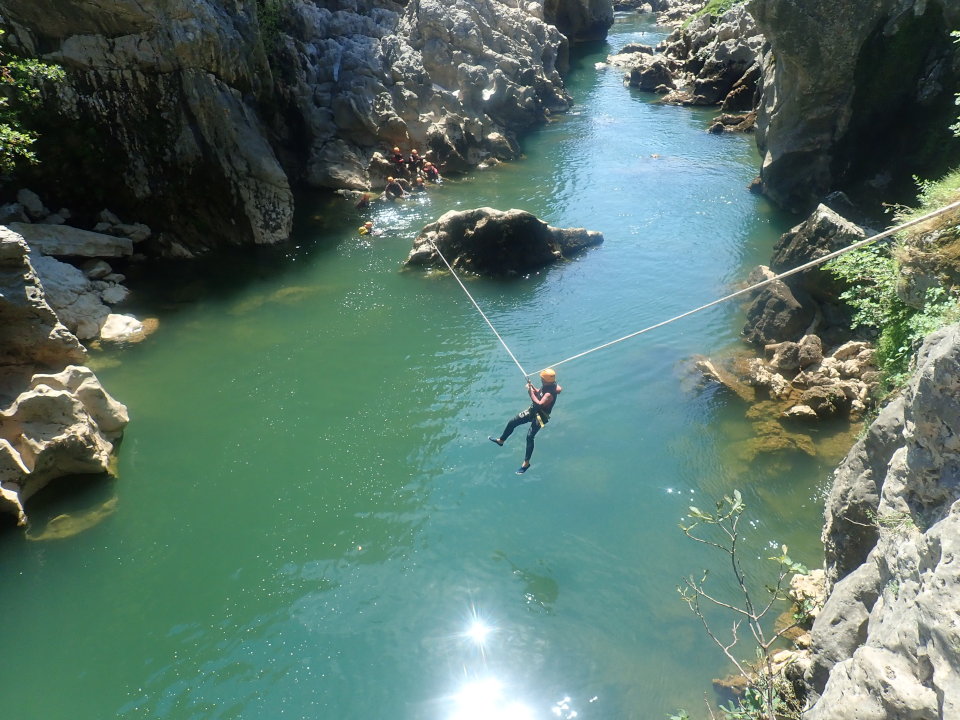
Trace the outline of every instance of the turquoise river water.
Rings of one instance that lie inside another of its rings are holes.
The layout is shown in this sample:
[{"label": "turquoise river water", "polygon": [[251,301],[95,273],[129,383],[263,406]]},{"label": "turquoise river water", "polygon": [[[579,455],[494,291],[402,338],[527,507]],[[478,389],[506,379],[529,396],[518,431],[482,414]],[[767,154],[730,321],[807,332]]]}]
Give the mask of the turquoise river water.
[{"label": "turquoise river water", "polygon": [[0,602],[6,613],[0,678],[5,716],[19,720],[297,718],[452,720],[570,718],[655,720],[682,706],[699,713],[712,679],[730,670],[675,591],[681,577],[709,566],[717,593],[733,590],[720,560],[685,538],[677,527],[687,508],[740,488],[749,507],[745,560],[755,581],[765,580],[770,550],[786,542],[799,560],[818,565],[821,492],[837,452],[749,462],[745,449],[754,431],[739,401],[691,381],[690,357],[721,353],[736,344],[743,308],[722,306],[558,368],[563,392],[550,425],[539,435],[531,471],[518,478],[525,427],[501,450],[485,439],[527,404],[521,375],[449,274],[400,271],[414,235],[446,210],[482,206],[525,209],[560,227],[583,226],[604,232],[606,243],[567,263],[513,280],[471,279],[467,284],[526,368],[533,370],[723,295],[769,255],[774,239],[792,222],[745,189],[759,167],[752,137],[705,133],[713,111],[665,106],[623,86],[620,72],[594,66],[625,42],[657,42],[664,33],[634,16],[619,17],[608,44],[582,50],[568,79],[576,108],[524,140],[524,159],[431,188],[428,199],[370,212],[383,234],[366,240],[355,235],[362,218],[348,203],[324,198],[301,203],[295,243],[157,270],[151,278],[132,278],[138,314],[159,316],[159,331],[140,344],[94,356],[103,385],[129,408],[132,419],[119,452],[116,479],[92,478],[70,493],[45,493],[35,502],[29,537],[10,530],[0,537]]}]

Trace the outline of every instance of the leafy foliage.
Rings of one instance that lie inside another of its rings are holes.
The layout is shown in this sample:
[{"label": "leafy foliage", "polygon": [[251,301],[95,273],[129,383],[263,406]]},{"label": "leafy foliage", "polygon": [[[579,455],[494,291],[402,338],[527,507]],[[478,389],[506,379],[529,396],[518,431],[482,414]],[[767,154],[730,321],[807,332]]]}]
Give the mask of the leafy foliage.
[{"label": "leafy foliage", "polygon": [[877,363],[890,390],[905,382],[913,354],[926,335],[960,318],[960,302],[943,287],[932,288],[927,291],[924,307],[920,310],[908,306],[897,296],[897,285],[900,274],[899,264],[886,247],[869,246],[839,257],[826,265],[826,269],[849,286],[839,297],[854,309],[852,327],[870,330],[876,334]]},{"label": "leafy foliage", "polygon": [[285,7],[289,4],[289,0],[256,0],[258,22],[260,26],[261,35],[265,47],[268,51],[272,49],[279,39],[282,16]]},{"label": "leafy foliage", "polygon": [[742,4],[746,0],[709,0],[705,6],[698,11],[694,13],[684,21],[683,26],[684,28],[694,20],[700,17],[706,16],[717,17],[721,16],[729,10],[739,4]]},{"label": "leafy foliage", "polygon": [[[768,597],[762,599],[749,587],[740,559],[741,552],[739,524],[746,509],[741,493],[735,490],[731,496],[725,496],[715,504],[715,509],[705,511],[692,505],[687,512],[691,522],[679,525],[685,535],[694,541],[713,548],[728,556],[738,591],[736,599],[730,600],[715,595],[706,587],[707,571],[698,580],[694,575],[684,579],[682,585],[677,588],[681,597],[700,620],[707,633],[750,684],[748,690],[736,705],[731,702],[727,708],[720,708],[728,720],[773,720],[797,716],[795,708],[789,707],[780,696],[772,661],[772,647],[777,640],[798,624],[793,624],[773,633],[766,629],[764,619],[785,595],[785,582],[788,575],[808,572],[805,567],[791,558],[785,545],[780,547],[781,554],[768,558],[777,565],[776,583],[766,586]],[[724,609],[733,616],[729,637],[715,631],[707,619],[704,608],[710,605]],[[756,647],[757,661],[753,667],[736,656],[733,651],[744,629]]]},{"label": "leafy foliage", "polygon": [[37,134],[24,126],[23,115],[27,110],[38,107],[41,97],[41,86],[45,81],[60,82],[64,76],[62,68],[33,59],[11,56],[4,46],[4,31],[0,29],[0,174],[10,174],[20,162],[36,163],[37,159],[31,147],[37,138]]}]

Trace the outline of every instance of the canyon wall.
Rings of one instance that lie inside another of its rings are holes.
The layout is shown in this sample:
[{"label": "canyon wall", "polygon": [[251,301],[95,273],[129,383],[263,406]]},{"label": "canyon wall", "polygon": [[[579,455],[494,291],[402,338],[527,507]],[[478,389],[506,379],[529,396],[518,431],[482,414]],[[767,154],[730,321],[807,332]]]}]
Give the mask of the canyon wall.
[{"label": "canyon wall", "polygon": [[960,325],[953,325],[930,336],[919,353],[916,371],[901,396],[887,406],[837,470],[827,502],[824,535],[830,596],[813,625],[813,660],[806,677],[816,703],[804,717],[813,720],[887,720],[891,718],[927,718],[931,720],[960,717],[960,562]]},{"label": "canyon wall", "polygon": [[954,95],[960,88],[960,53],[949,32],[960,26],[960,4],[944,0],[807,0],[800,2],[777,0],[750,0],[748,7],[769,44],[763,60],[764,80],[757,125],[757,141],[763,157],[761,176],[763,191],[781,206],[796,211],[808,211],[831,190],[845,190],[856,196],[872,195],[890,201],[894,194],[912,186],[911,175],[937,178],[952,162],[960,162],[960,147],[947,128],[956,118]]},{"label": "canyon wall", "polygon": [[516,0],[408,0],[109,0],[69,5],[52,0],[1,0],[0,7],[10,46],[64,66],[67,78],[35,121],[42,134],[38,150],[44,162],[25,181],[54,202],[94,212],[105,206],[160,230],[143,252],[182,257],[228,244],[271,243],[288,237],[293,219],[293,187],[368,189],[382,180],[368,172],[374,155],[396,146],[426,148],[449,171],[464,171],[491,157],[516,157],[515,134],[570,106],[561,78],[570,42],[553,21],[576,39],[601,38],[613,20],[612,3],[595,0],[555,0],[545,3]]}]

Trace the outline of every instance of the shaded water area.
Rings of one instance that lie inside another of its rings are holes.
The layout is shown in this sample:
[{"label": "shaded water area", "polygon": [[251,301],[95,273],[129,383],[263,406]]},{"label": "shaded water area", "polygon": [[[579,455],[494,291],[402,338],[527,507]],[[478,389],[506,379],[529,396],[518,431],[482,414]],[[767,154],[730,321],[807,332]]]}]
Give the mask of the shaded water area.
[{"label": "shaded water area", "polygon": [[[751,456],[752,425],[736,398],[695,387],[688,370],[691,355],[721,353],[736,343],[742,309],[722,306],[558,368],[563,394],[524,477],[513,474],[522,456],[522,431],[500,450],[485,439],[526,404],[522,376],[450,276],[399,270],[415,233],[448,209],[488,206],[529,210],[556,226],[602,230],[607,242],[577,259],[518,280],[469,279],[468,286],[529,371],[709,301],[743,279],[791,221],[745,189],[759,165],[752,137],[708,135],[709,111],[662,106],[651,96],[623,88],[619,71],[594,69],[610,50],[629,42],[657,42],[659,30],[631,16],[617,23],[608,45],[585,51],[569,77],[575,110],[525,139],[525,159],[432,188],[427,200],[371,210],[381,236],[360,239],[355,228],[365,219],[340,200],[302,202],[295,244],[167,269],[133,281],[140,313],[160,316],[160,330],[144,343],[96,357],[103,385],[129,406],[132,419],[119,453],[117,480],[94,479],[66,497],[37,500],[30,540],[10,531],[0,538],[0,602],[8,613],[1,650],[4,712],[11,718],[406,718],[429,720],[480,718],[656,719],[681,706],[699,713],[712,679],[728,669],[674,589],[682,576],[710,566],[717,593],[733,590],[721,561],[684,538],[677,525],[687,508],[740,488],[749,507],[746,562],[757,582],[767,579],[770,549],[786,542],[798,560],[819,564],[820,493],[843,442],[818,455]],[[44,520],[70,513],[82,532],[70,535],[71,518],[60,518],[45,537]]]}]

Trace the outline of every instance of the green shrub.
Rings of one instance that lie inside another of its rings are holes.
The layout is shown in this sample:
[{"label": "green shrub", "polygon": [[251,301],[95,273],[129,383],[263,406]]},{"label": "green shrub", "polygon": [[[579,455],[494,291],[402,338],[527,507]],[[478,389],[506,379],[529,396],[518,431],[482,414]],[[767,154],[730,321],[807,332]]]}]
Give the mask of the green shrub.
[{"label": "green shrub", "polygon": [[717,17],[721,16],[736,5],[743,4],[746,0],[709,0],[705,6],[698,11],[694,13],[684,21],[683,27],[687,27],[692,21],[700,17],[707,16]]},{"label": "green shrub", "polygon": [[[852,329],[866,329],[876,336],[877,363],[888,389],[893,389],[903,383],[909,371],[913,355],[927,334],[960,319],[960,302],[951,288],[940,287],[928,289],[923,308],[918,310],[907,305],[897,296],[897,285],[901,272],[896,251],[892,252],[889,246],[872,245],[849,253],[828,263],[825,268],[849,288],[840,297],[854,310]],[[900,208],[895,217],[899,223],[919,217],[956,200],[960,195],[960,169],[937,182],[919,183],[918,208]],[[937,233],[939,247],[924,250],[938,252],[948,260],[955,251],[958,213],[945,215],[904,232],[899,242],[908,243],[926,233]]]},{"label": "green shrub", "polygon": [[4,45],[4,31],[0,29],[0,175],[12,173],[19,162],[35,163],[37,159],[31,148],[37,137],[36,133],[24,126],[24,115],[27,111],[38,107],[41,99],[41,86],[45,81],[60,82],[65,75],[59,66],[44,63],[34,59],[16,57],[9,54]]}]

